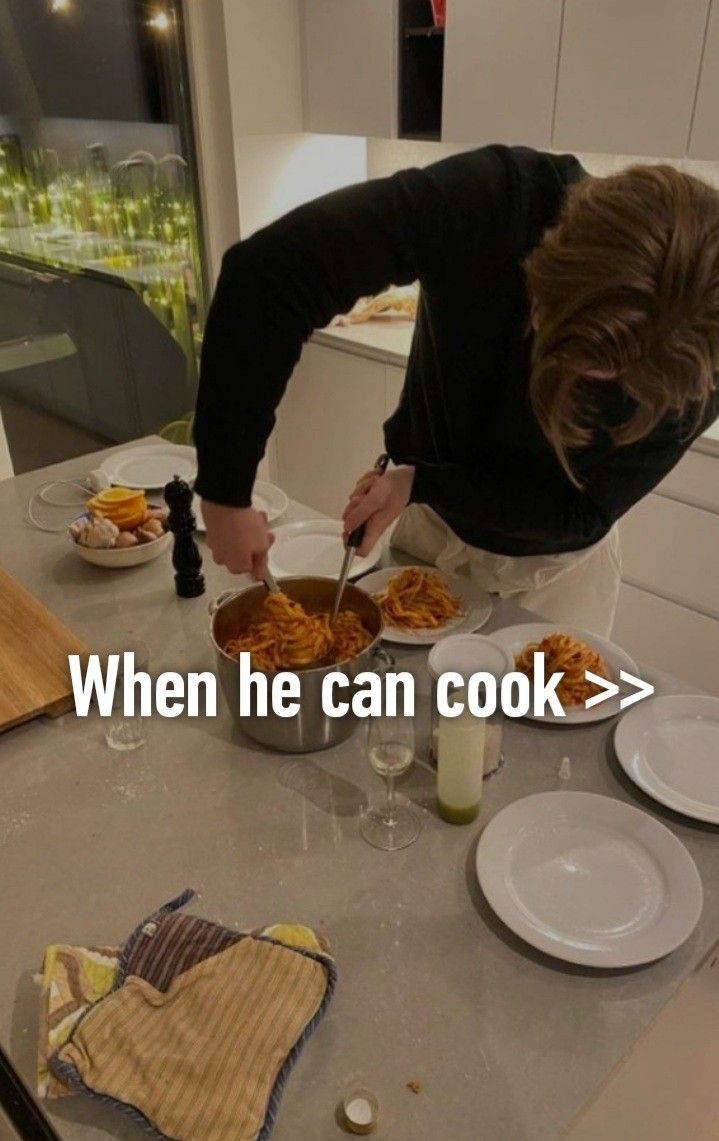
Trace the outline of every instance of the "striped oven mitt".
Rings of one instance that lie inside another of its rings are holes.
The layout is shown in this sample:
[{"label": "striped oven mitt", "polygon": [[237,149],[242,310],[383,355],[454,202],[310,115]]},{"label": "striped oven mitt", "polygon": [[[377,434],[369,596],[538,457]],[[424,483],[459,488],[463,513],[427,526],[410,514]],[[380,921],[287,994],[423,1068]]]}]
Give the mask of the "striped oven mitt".
[{"label": "striped oven mitt", "polygon": [[187,892],[142,923],[131,936],[122,952],[117,988],[88,1011],[75,1028],[69,1041],[49,1058],[50,1068],[60,1081],[124,1110],[154,1136],[179,1141],[263,1141],[271,1134],[285,1082],[300,1051],[326,1010],[336,983],[335,964],[315,934],[309,929],[288,924],[244,934],[200,918],[176,913],[192,894]]}]

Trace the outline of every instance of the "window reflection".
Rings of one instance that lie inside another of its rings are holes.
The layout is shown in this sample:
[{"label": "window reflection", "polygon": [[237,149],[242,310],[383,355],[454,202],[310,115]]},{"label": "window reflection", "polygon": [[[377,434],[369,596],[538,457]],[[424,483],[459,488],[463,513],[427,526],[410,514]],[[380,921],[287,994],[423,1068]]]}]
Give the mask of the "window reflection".
[{"label": "window reflection", "polygon": [[[139,0],[0,0],[0,259],[67,268],[128,283],[183,350],[187,385],[170,418],[183,416],[192,404],[204,313],[203,280],[193,147],[180,2],[147,3]],[[16,327],[3,319],[0,340],[25,335],[26,314]]]}]

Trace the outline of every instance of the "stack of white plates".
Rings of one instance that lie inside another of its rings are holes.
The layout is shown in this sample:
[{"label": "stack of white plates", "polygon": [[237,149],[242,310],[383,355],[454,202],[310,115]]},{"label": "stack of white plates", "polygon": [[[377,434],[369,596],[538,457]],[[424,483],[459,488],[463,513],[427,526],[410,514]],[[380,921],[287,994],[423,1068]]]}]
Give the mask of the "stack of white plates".
[{"label": "stack of white plates", "polygon": [[114,453],[105,459],[99,469],[107,478],[111,484],[132,489],[161,490],[176,475],[191,484],[195,481],[197,470],[196,452],[193,447],[162,442],[157,444],[138,445]]}]

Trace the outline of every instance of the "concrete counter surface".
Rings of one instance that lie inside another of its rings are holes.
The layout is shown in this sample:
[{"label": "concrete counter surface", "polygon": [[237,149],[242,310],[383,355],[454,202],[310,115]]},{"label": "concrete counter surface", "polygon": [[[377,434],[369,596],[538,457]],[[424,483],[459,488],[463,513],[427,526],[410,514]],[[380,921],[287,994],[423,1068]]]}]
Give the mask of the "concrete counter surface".
[{"label": "concrete counter surface", "polygon": [[[274,1136],[277,1141],[334,1141],[343,1135],[335,1119],[335,1107],[353,1082],[370,1087],[381,1103],[378,1136],[398,1141],[548,1141],[556,1139],[719,936],[719,831],[685,821],[644,798],[621,774],[612,753],[613,720],[574,730],[511,722],[506,733],[506,766],[486,784],[480,819],[470,827],[451,827],[435,816],[433,772],[420,760],[401,782],[401,792],[423,808],[424,830],[416,844],[398,853],[377,852],[359,837],[357,812],[383,789],[366,760],[361,731],[338,749],[303,757],[275,756],[246,741],[221,704],[217,719],[152,719],[147,747],[125,755],[107,749],[97,717],[32,722],[0,736],[0,889],[5,918],[0,936],[0,1038],[26,1080],[34,1080],[38,991],[32,980],[48,942],[121,942],[140,919],[188,885],[199,893],[188,909],[240,929],[284,921],[313,925],[329,939],[339,968],[339,986],[327,1015],[301,1056],[286,1088]],[[667,959],[641,969],[606,973],[565,966],[526,947],[492,915],[477,886],[473,863],[480,830],[500,808],[522,796],[561,787],[602,793],[639,805],[666,822],[692,852],[705,884],[704,915],[692,939]],[[24,507],[31,490],[48,477],[72,478],[98,465],[99,455],[0,483],[2,565],[93,646],[139,636],[149,645],[151,672],[213,668],[207,613],[208,600],[232,582],[206,558],[207,595],[194,601],[176,598],[169,557],[128,571],[109,572],[80,561],[65,536],[38,533],[23,523]],[[48,1105],[55,1126],[67,1141],[141,1137],[145,1135],[114,1111],[75,1097]],[[424,651],[410,650],[397,658],[418,677],[420,742],[429,721],[429,690]],[[499,603],[486,631],[528,617],[509,603]],[[572,780],[559,783],[556,770],[564,754],[572,759]],[[317,514],[292,504],[287,519]],[[684,688],[665,678],[655,679],[663,690]]]}]

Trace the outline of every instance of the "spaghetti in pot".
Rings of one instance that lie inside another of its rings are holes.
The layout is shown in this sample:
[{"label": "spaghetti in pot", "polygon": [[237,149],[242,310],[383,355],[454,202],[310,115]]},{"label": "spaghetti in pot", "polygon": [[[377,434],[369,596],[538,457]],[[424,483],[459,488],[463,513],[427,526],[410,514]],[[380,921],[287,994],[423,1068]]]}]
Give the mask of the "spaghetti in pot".
[{"label": "spaghetti in pot", "polygon": [[402,630],[436,629],[461,616],[463,612],[460,600],[451,592],[441,575],[430,570],[412,567],[404,570],[391,578],[384,590],[374,595],[386,623]]},{"label": "spaghetti in pot", "polygon": [[603,688],[585,678],[587,670],[601,677],[609,678],[609,671],[601,655],[584,642],[564,633],[557,632],[548,635],[540,641],[526,645],[515,658],[515,667],[522,673],[533,679],[534,671],[534,653],[544,653],[545,677],[557,671],[565,674],[555,690],[563,706],[583,705],[587,699],[601,692]]},{"label": "spaghetti in pot", "polygon": [[253,667],[267,671],[286,669],[295,670],[320,662],[324,665],[338,664],[358,655],[369,645],[373,638],[356,613],[349,610],[341,610],[333,623],[328,612],[309,614],[300,603],[281,593],[271,593],[264,599],[261,610],[247,622],[243,630],[225,644],[224,651],[235,660],[244,650],[250,653]]}]

